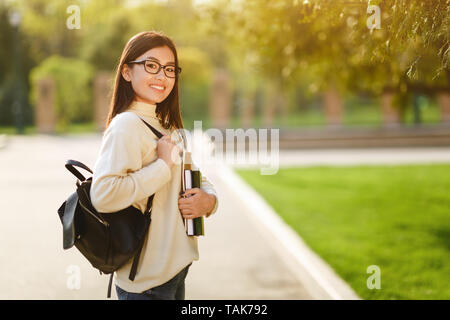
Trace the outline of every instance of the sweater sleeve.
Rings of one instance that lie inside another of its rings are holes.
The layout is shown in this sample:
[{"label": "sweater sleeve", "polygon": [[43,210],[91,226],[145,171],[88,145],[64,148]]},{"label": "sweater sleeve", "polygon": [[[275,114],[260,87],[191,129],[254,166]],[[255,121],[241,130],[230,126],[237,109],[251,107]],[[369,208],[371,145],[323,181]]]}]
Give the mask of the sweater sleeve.
[{"label": "sweater sleeve", "polygon": [[207,193],[210,194],[214,195],[216,199],[215,205],[212,211],[206,215],[208,217],[216,212],[218,207],[218,197],[214,187],[212,183],[208,180],[206,176],[202,175],[201,189]]},{"label": "sweater sleeve", "polygon": [[[94,168],[94,172],[90,192],[92,204],[97,211],[105,213],[118,211],[130,206],[134,203],[152,195],[171,179],[171,170],[163,159],[158,159],[148,165],[142,167],[142,159],[140,147],[138,140],[130,134],[130,131],[123,128],[108,128],[105,132],[103,139],[101,148]],[[156,142],[152,147],[156,149]]]}]

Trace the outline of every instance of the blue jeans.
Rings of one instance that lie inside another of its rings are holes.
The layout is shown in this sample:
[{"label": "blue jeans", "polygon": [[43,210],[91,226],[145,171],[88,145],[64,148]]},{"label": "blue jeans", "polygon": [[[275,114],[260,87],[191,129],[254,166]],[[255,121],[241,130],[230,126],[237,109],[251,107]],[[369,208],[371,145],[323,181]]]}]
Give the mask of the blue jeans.
[{"label": "blue jeans", "polygon": [[190,263],[176,275],[171,279],[165,283],[147,290],[141,293],[137,293],[127,292],[115,284],[116,292],[119,300],[185,300],[185,279],[187,275],[189,268],[193,263]]}]

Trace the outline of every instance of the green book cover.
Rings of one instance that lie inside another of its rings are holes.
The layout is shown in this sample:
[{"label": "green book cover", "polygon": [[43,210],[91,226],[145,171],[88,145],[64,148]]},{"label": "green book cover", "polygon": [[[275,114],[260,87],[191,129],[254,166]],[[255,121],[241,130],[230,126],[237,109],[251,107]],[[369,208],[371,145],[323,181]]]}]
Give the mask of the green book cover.
[{"label": "green book cover", "polygon": [[[203,216],[201,217],[195,218],[193,219],[194,225],[194,233],[193,235],[197,236],[204,235],[204,220]],[[192,184],[192,188],[201,188],[201,180],[202,182],[201,172],[198,170],[191,170]]]}]

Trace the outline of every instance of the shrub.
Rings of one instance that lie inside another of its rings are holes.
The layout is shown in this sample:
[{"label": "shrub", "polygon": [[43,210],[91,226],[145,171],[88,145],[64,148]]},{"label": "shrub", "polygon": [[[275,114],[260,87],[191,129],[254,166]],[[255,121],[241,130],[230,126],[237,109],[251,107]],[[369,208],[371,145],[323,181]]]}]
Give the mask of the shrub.
[{"label": "shrub", "polygon": [[55,85],[54,100],[54,109],[57,119],[57,131],[64,131],[68,123],[91,121],[93,116],[92,99],[92,81],[94,70],[90,64],[82,60],[54,55],[45,60],[31,71],[30,75],[31,89],[31,100],[34,106],[37,101],[37,84],[40,79],[49,78],[53,80]]}]

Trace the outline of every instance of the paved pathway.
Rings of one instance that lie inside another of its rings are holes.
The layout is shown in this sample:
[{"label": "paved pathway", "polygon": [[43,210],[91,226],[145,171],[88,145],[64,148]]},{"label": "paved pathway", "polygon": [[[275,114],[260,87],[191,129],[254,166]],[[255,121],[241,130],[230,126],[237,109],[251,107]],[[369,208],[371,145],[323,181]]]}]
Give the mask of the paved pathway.
[{"label": "paved pathway", "polygon": [[[2,265],[0,299],[105,299],[108,277],[99,275],[74,248],[67,251],[62,250],[62,230],[56,211],[59,206],[75,187],[75,179],[64,167],[65,161],[70,158],[82,161],[93,168],[101,140],[99,134],[73,137],[42,136],[9,138],[4,148],[0,149],[0,209],[0,236]],[[199,238],[200,260],[193,263],[186,281],[186,299],[312,299],[305,288],[289,270],[262,232],[241,208],[240,202],[246,199],[233,199],[226,185],[210,170],[208,174],[220,196],[220,207],[215,215],[205,220],[206,237]],[[81,277],[80,288],[73,290],[68,289],[67,283],[71,284],[78,269]]]}]

